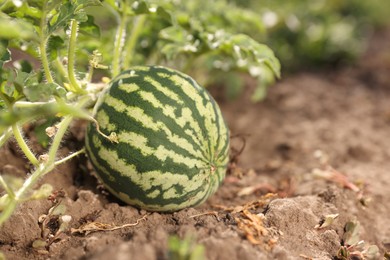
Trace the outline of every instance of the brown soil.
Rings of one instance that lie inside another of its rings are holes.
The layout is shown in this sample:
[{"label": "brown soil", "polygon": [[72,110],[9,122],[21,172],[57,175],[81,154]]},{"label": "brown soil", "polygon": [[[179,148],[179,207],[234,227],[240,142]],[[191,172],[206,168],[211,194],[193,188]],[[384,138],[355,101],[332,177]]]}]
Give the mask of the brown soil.
[{"label": "brown soil", "polygon": [[[0,250],[10,259],[168,259],[167,245],[169,236],[177,234],[182,239],[191,234],[198,243],[204,246],[207,259],[330,259],[336,256],[343,241],[344,228],[347,221],[356,220],[361,224],[360,239],[369,244],[378,246],[381,255],[390,249],[390,91],[390,50],[386,49],[390,40],[390,31],[384,31],[375,36],[366,54],[357,65],[332,71],[316,73],[308,72],[287,76],[272,88],[265,102],[253,104],[245,95],[236,101],[220,101],[221,107],[231,129],[236,168],[232,169],[219,191],[203,205],[170,214],[148,213],[122,204],[102,190],[91,175],[85,158],[81,157],[65,164],[46,176],[42,183],[49,182],[57,190],[63,190],[65,195],[58,194],[57,200],[66,206],[65,214],[72,217],[70,227],[75,229],[86,223],[105,224],[118,226],[133,223],[147,214],[138,224],[111,231],[96,231],[85,234],[71,233],[69,229],[54,236],[60,221],[54,215],[47,218],[43,229],[37,220],[55,204],[55,200],[30,201],[20,205],[10,220],[0,230]],[[2,172],[23,176],[26,162],[20,155],[15,144],[11,142],[0,153],[0,168]],[[61,150],[65,154],[81,145],[83,126],[78,122],[66,138],[69,144]],[[328,214],[340,214],[331,225],[322,229],[315,228]],[[33,242],[43,238],[47,240],[44,247],[32,246]],[[316,178],[316,172],[333,174],[331,178]],[[243,153],[238,156],[237,153],[244,141],[246,145]],[[340,176],[348,177],[338,181]]]}]

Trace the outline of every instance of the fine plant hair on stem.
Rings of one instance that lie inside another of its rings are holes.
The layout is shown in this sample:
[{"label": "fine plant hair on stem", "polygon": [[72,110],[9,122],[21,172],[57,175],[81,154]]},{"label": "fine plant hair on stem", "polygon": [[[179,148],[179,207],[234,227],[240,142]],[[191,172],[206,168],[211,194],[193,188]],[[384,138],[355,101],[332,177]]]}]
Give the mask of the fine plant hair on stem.
[{"label": "fine plant hair on stem", "polygon": [[114,45],[113,63],[112,70],[112,76],[116,76],[120,72],[121,68],[121,61],[122,63],[121,55],[126,38],[126,35],[128,18],[127,13],[126,15],[127,9],[128,1],[124,1],[124,3],[122,7],[122,15],[118,15],[117,17],[119,25],[116,33]]},{"label": "fine plant hair on stem", "polygon": [[45,33],[46,28],[46,24],[47,6],[48,2],[49,1],[45,0],[42,9],[42,17],[40,23],[40,28],[39,35],[40,39],[39,50],[40,58],[43,69],[47,82],[52,83],[54,82],[53,78],[51,74],[50,65],[48,59],[46,50],[48,41],[48,37]]},{"label": "fine plant hair on stem", "polygon": [[68,78],[70,83],[75,90],[75,92],[81,93],[85,94],[87,92],[85,90],[81,88],[75,75],[74,69],[75,61],[75,55],[77,46],[76,45],[76,41],[79,28],[78,23],[76,20],[71,20],[70,27],[70,33],[68,51],[68,62],[67,66],[68,74]]},{"label": "fine plant hair on stem", "polygon": [[47,50],[48,39],[47,39],[42,43],[41,43],[39,48],[38,49],[40,56],[40,58],[44,73],[46,77],[46,81],[49,83],[53,83],[54,81],[51,72],[51,65],[48,60],[47,55],[46,48]]},{"label": "fine plant hair on stem", "polygon": [[13,135],[14,133],[14,138],[18,144],[19,147],[23,155],[35,166],[39,164],[39,162],[32,150],[30,149],[31,145],[29,145],[29,140],[25,137],[16,124],[15,123],[12,127]]}]

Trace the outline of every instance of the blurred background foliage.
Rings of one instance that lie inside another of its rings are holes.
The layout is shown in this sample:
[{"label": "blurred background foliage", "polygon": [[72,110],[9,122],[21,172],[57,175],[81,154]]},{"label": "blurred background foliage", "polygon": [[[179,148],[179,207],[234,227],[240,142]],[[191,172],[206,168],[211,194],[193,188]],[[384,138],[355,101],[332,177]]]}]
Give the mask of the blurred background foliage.
[{"label": "blurred background foliage", "polygon": [[234,0],[236,4],[243,8],[249,8],[258,12],[266,28],[266,33],[255,38],[270,45],[280,60],[285,70],[294,71],[315,65],[320,67],[353,62],[364,50],[368,37],[374,30],[390,24],[390,1],[376,0],[365,1],[355,0],[292,0],[288,1],[272,0]]},{"label": "blurred background foliage", "polygon": [[[274,0],[200,0],[196,1],[174,0],[165,0],[159,1],[147,0],[147,5],[163,7],[171,17],[165,15],[149,14],[143,22],[135,54],[132,60],[133,64],[160,63],[180,69],[192,75],[205,86],[218,83],[226,85],[229,96],[236,96],[241,92],[245,84],[240,73],[245,70],[240,62],[245,63],[245,58],[232,58],[210,49],[216,38],[221,38],[238,33],[246,35],[259,42],[268,45],[275,53],[282,65],[282,72],[292,72],[305,69],[322,68],[351,63],[363,53],[370,34],[375,30],[389,24],[390,1],[376,0],[367,1],[353,0],[292,0],[288,1]],[[272,71],[259,67],[250,66],[245,69],[254,77],[261,73],[259,86],[252,97],[257,101],[266,95],[267,85],[273,83]],[[115,29],[112,12],[100,13],[96,21],[103,27]],[[130,25],[135,26],[140,19],[137,15]],[[105,59],[110,60],[110,51],[105,49]],[[93,49],[100,45],[98,39]],[[227,53],[235,50],[226,50]]]},{"label": "blurred background foliage", "polygon": [[[254,100],[260,100],[265,97],[268,88],[279,75],[281,62],[283,72],[292,72],[309,68],[320,68],[353,62],[364,50],[368,37],[374,30],[389,24],[390,1],[376,0],[365,1],[355,0],[292,0],[288,1],[274,0],[199,0],[195,1],[179,0],[104,0],[102,6],[86,7],[87,15],[81,18],[77,55],[78,78],[85,77],[92,59],[96,61],[101,72],[95,74],[94,80],[99,81],[102,75],[112,77],[113,72],[103,68],[111,66],[115,55],[113,41],[117,34],[119,25],[125,20],[126,34],[122,35],[124,44],[121,60],[124,69],[134,65],[155,64],[173,67],[191,75],[203,86],[225,85],[229,96],[237,96],[246,85],[242,74],[247,73],[256,79],[257,83],[252,96]],[[7,46],[23,50],[34,57],[40,56],[33,44],[34,36],[30,27],[38,24],[34,18],[39,12],[39,1],[31,0],[25,2],[17,0],[9,0],[2,10],[16,18],[22,12],[33,24],[21,23],[15,24],[15,30],[9,31],[18,35],[12,37],[33,41],[22,41],[14,40]],[[58,30],[49,38],[48,47],[49,59],[55,64],[59,62],[57,57],[66,57],[66,30]],[[0,27],[12,22],[6,17],[0,16]],[[70,2],[97,2],[97,0],[73,0]],[[22,7],[12,10],[12,2],[18,3]],[[22,63],[28,73],[33,67]],[[4,51],[0,51],[1,55],[8,55]]]}]

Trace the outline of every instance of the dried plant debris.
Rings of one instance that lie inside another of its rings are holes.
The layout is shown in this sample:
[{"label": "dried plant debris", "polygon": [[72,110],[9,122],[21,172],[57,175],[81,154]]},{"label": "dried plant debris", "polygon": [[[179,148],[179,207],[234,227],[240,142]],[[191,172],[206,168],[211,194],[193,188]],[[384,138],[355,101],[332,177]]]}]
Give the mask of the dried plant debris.
[{"label": "dried plant debris", "polygon": [[193,218],[207,215],[211,215],[216,216],[214,217],[218,220],[216,221],[221,221],[221,219],[220,219],[217,211],[206,211],[208,212],[204,212],[202,213],[189,216],[188,218]]},{"label": "dried plant debris", "polygon": [[250,243],[257,245],[266,250],[271,250],[276,244],[278,240],[278,236],[282,233],[277,232],[271,228],[265,226],[264,222],[265,218],[264,214],[260,213],[258,214],[252,213],[247,210],[241,212],[240,216],[235,218],[238,227]]},{"label": "dried plant debris", "polygon": [[345,228],[344,227],[345,232],[342,239],[342,245],[338,251],[337,255],[337,259],[346,260],[371,260],[380,259],[379,248],[375,245],[370,245],[366,244],[364,240],[360,240],[360,223],[355,220],[346,223]]},{"label": "dried plant debris", "polygon": [[138,219],[137,219],[135,223],[131,223],[120,225],[119,226],[111,224],[96,222],[87,222],[83,224],[78,228],[72,228],[71,230],[71,234],[78,234],[87,235],[93,232],[102,231],[112,231],[129,227],[133,227],[138,225],[142,220],[146,220],[148,214],[145,214],[144,216]]},{"label": "dried plant debris", "polygon": [[323,219],[321,219],[320,223],[315,226],[314,228],[319,230],[330,226],[335,220],[339,215],[340,214],[328,214],[330,215],[326,215]]},{"label": "dried plant debris", "polygon": [[221,210],[229,212],[229,214],[234,215],[234,220],[238,228],[249,242],[256,245],[262,246],[263,248],[270,249],[276,244],[277,240],[275,232],[264,225],[264,215],[261,213],[254,213],[251,211],[259,211],[260,209],[264,210],[270,202],[279,196],[276,194],[270,193],[263,196],[259,199],[255,201],[249,202],[245,204],[232,207],[228,207],[221,205],[215,205],[214,207],[221,209]]},{"label": "dried plant debris", "polygon": [[314,153],[314,156],[318,159],[321,166],[320,168],[316,168],[312,170],[313,176],[327,180],[327,181],[335,183],[344,188],[349,189],[353,191],[357,194],[357,198],[360,203],[364,206],[368,206],[371,199],[365,196],[367,186],[365,182],[361,181],[353,181],[355,182],[350,181],[348,177],[344,174],[342,172],[338,171],[332,167],[329,163],[329,158],[326,154],[319,150]]},{"label": "dried plant debris", "polygon": [[240,205],[228,207],[223,205],[213,205],[213,207],[229,212],[233,214],[235,213],[239,213],[245,210],[251,210],[255,209],[264,208],[273,200],[279,197],[278,196],[278,195],[274,193],[269,193],[262,196],[257,200],[249,202],[243,205]]},{"label": "dried plant debris", "polygon": [[60,241],[66,237],[66,234],[69,230],[69,226],[72,219],[71,215],[66,215],[66,206],[59,201],[57,204],[50,208],[47,214],[44,214],[39,217],[38,222],[41,228],[41,237],[32,242],[32,246],[38,253],[43,254],[48,254],[49,247],[52,243]]}]

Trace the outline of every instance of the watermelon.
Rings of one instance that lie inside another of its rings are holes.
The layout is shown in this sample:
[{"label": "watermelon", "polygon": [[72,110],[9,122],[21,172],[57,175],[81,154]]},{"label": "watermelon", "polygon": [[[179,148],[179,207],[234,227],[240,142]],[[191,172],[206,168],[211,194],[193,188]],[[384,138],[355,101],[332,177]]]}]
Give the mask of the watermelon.
[{"label": "watermelon", "polygon": [[[94,108],[94,117],[97,121],[102,135],[97,131],[96,124],[88,124],[86,136],[86,151],[99,179],[109,191],[121,200],[129,204],[148,211],[170,212],[197,205],[203,202],[216,191],[224,178],[229,158],[229,131],[217,104],[210,94],[189,76],[173,69],[159,66],[139,66],[123,72],[113,79],[108,87],[100,96]],[[107,136],[115,132],[118,142],[109,141]]]}]

